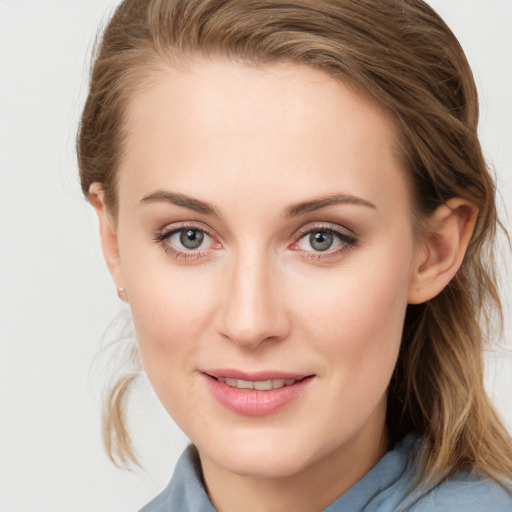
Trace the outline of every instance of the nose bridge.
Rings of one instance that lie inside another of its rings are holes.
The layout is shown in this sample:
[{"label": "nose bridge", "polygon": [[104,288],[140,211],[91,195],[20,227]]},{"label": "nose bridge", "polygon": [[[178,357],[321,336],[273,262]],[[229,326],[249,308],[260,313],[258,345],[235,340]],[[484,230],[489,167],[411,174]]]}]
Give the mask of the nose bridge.
[{"label": "nose bridge", "polygon": [[248,246],[238,251],[233,257],[227,277],[223,297],[224,303],[221,308],[220,331],[235,343],[249,347],[254,347],[267,340],[277,340],[286,337],[289,327],[289,322],[283,299],[278,288],[278,272],[275,262],[264,249]]}]

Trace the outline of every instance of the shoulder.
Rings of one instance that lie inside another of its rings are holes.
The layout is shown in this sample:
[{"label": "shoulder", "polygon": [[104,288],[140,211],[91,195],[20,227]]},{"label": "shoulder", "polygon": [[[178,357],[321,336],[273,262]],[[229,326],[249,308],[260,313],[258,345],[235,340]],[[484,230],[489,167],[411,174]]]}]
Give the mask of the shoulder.
[{"label": "shoulder", "polygon": [[418,489],[410,495],[407,501],[410,505],[400,510],[411,512],[445,512],[453,511],[476,512],[512,512],[512,494],[497,482],[489,479],[476,477],[467,473],[461,473],[427,490]]},{"label": "shoulder", "polygon": [[163,492],[159,495],[149,503],[138,512],[166,512],[168,509],[168,500]]},{"label": "shoulder", "polygon": [[140,510],[140,512],[184,512],[188,511],[201,512],[216,512],[208,497],[203,484],[199,461],[196,449],[190,445],[180,458],[175,468],[173,476],[167,488],[151,502]]},{"label": "shoulder", "polygon": [[419,473],[421,469],[421,452],[423,447],[421,439],[414,436],[408,436],[394,448],[394,452],[402,455],[403,460],[407,461],[405,470],[393,481],[392,485],[380,491],[365,510],[379,512],[383,511],[406,512],[512,512],[512,487],[506,488],[494,480],[466,471],[460,471],[443,480],[432,483],[418,481]]}]

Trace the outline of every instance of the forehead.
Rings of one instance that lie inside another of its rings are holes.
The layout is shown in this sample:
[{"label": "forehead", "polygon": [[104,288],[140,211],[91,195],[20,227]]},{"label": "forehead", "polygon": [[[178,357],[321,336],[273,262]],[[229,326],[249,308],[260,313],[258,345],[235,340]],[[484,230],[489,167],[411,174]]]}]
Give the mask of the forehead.
[{"label": "forehead", "polygon": [[[224,61],[203,61],[185,68],[169,68],[155,75],[152,85],[132,98],[127,110],[127,145],[119,170],[119,199],[134,202],[155,188],[169,187],[188,194],[205,194],[223,180],[231,193],[241,197],[272,191],[276,193],[294,192],[296,201],[307,199],[312,192],[318,195],[341,191],[361,195],[372,195],[374,202],[385,189],[403,199],[406,195],[404,174],[396,154],[396,133],[392,122],[384,113],[337,80],[318,70],[295,64],[282,64],[264,67],[256,67]],[[283,182],[289,183],[288,190],[283,190]]]}]

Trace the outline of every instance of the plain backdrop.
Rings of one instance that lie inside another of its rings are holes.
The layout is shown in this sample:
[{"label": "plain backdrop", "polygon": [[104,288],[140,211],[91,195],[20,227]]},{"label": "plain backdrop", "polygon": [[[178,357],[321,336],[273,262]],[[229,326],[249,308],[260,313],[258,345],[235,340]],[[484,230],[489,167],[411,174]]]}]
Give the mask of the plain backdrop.
[{"label": "plain backdrop", "polygon": [[[129,412],[133,436],[143,467],[133,472],[116,469],[105,456],[101,445],[100,414],[102,380],[107,373],[105,366],[91,365],[109,323],[124,311],[103,264],[93,209],[85,203],[79,189],[74,144],[79,113],[85,97],[89,57],[96,30],[116,3],[110,0],[0,0],[0,512],[135,512],[164,487],[187,440],[167,416],[144,380],[133,395]],[[459,38],[474,69],[481,96],[481,136],[486,156],[497,174],[503,205],[512,200],[512,0],[431,0]],[[496,348],[488,357],[487,386],[508,426],[512,427],[512,354]],[[505,344],[512,343],[510,303],[507,298]],[[510,289],[510,282],[503,278],[503,289]],[[510,216],[504,222],[511,230]],[[510,258],[501,265],[510,266]]]}]

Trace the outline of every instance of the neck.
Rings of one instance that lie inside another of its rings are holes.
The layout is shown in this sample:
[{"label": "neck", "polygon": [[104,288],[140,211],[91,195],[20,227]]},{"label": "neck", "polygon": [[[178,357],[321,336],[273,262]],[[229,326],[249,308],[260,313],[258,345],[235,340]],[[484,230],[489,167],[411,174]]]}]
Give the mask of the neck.
[{"label": "neck", "polygon": [[379,431],[361,432],[348,443],[327,456],[292,475],[275,478],[258,478],[237,475],[218,465],[204,454],[200,455],[206,486],[212,503],[219,512],[236,512],[242,510],[246,512],[287,512],[291,510],[295,512],[320,512],[344,493],[366,474],[382,457],[388,449],[388,439],[383,426]]}]

